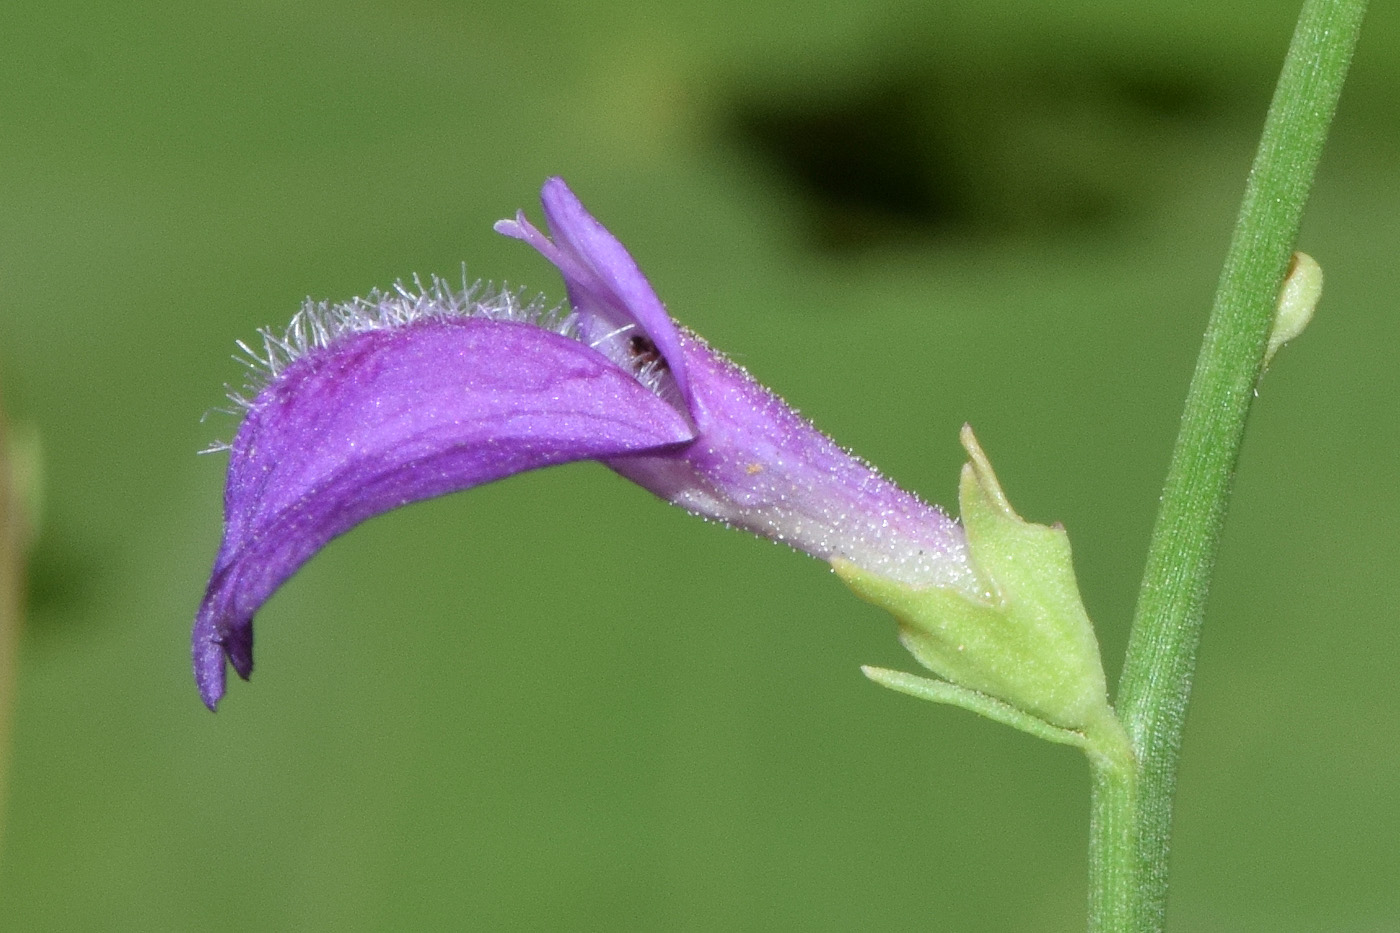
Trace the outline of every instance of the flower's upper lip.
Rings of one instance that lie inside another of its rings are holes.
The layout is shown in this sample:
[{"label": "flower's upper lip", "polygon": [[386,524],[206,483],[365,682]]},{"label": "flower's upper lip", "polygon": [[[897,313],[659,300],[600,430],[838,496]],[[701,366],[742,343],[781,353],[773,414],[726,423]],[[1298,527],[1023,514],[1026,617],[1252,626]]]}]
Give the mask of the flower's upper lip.
[{"label": "flower's upper lip", "polygon": [[664,360],[690,418],[695,416],[694,398],[686,368],[680,332],[646,278],[624,246],[590,214],[561,178],[551,177],[544,185],[541,197],[552,241],[530,223],[522,211],[512,220],[502,220],[494,226],[499,233],[526,241],[556,266],[564,279],[570,302],[578,315],[585,340],[595,346],[632,329],[640,330]]},{"label": "flower's upper lip", "polygon": [[224,538],[195,624],[193,646],[196,676],[206,704],[212,709],[223,692],[225,655],[243,677],[251,671],[252,616],[281,583],[331,539],[366,519],[399,506],[552,464],[661,450],[690,442],[694,433],[681,414],[612,362],[570,338],[529,323],[466,317],[425,318],[389,329],[346,334],[288,365],[254,400],[230,448]]}]

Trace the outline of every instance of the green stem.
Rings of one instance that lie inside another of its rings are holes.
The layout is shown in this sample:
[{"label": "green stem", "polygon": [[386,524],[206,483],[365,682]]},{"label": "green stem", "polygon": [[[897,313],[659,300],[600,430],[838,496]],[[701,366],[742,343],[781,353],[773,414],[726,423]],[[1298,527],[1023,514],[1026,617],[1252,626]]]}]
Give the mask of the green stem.
[{"label": "green stem", "polygon": [[1092,781],[1090,867],[1090,933],[1119,933],[1139,929],[1133,917],[1139,908],[1137,836],[1134,817],[1135,812],[1137,771],[1131,759],[1115,761],[1090,755]]},{"label": "green stem", "polygon": [[[1160,930],[1165,906],[1171,812],[1177,762],[1206,599],[1247,416],[1260,372],[1281,284],[1293,250],[1301,215],[1365,13],[1366,0],[1306,0],[1271,104],[1188,395],[1152,539],[1119,692],[1118,708],[1137,755],[1137,794],[1132,805],[1137,834],[1139,909],[1135,924],[1122,930]],[[1106,844],[1095,835],[1095,847]]]}]

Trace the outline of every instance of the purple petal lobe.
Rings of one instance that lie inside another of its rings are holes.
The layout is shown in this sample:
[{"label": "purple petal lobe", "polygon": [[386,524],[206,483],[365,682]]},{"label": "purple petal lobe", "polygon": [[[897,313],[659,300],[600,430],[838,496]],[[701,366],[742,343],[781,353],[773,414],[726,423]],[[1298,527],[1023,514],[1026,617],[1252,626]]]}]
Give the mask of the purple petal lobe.
[{"label": "purple petal lobe", "polygon": [[982,595],[968,558],[963,528],[940,511],[893,485],[860,460],[838,447],[778,398],[700,340],[677,327],[625,248],[587,212],[561,179],[547,181],[541,195],[553,240],[546,237],[521,215],[497,225],[497,231],[529,242],[560,270],[585,338],[623,366],[638,347],[628,343],[639,330],[651,342],[642,351],[654,351],[664,362],[675,382],[654,384],[658,393],[685,408],[698,435],[692,444],[658,453],[610,459],[609,466],[660,496],[694,512],[788,544],[822,558],[843,557],[866,570],[918,586],[952,586]]},{"label": "purple petal lobe", "polygon": [[980,597],[981,588],[970,565],[962,526],[939,510],[904,491],[823,435],[788,405],[694,335],[684,333],[684,352],[696,409],[694,419],[704,429],[693,443],[670,451],[609,459],[608,466],[654,493],[693,512],[790,545],[822,559],[842,556],[863,569],[916,586],[953,586]]},{"label": "purple petal lobe", "polygon": [[633,374],[581,343],[528,323],[470,318],[425,318],[399,327],[348,334],[288,365],[256,398],[231,447],[223,540],[193,631],[195,677],[206,705],[213,709],[225,690],[225,657],[245,679],[252,670],[252,617],[277,588],[330,539],[375,515],[412,502],[471,487],[523,471],[569,461],[668,449],[693,438],[685,418],[637,381]]},{"label": "purple petal lobe", "polygon": [[679,332],[650,284],[624,246],[587,211],[561,178],[548,179],[541,196],[552,239],[552,243],[520,213],[515,219],[498,222],[496,231],[528,242],[560,270],[585,341],[621,364],[643,360],[653,355],[666,362],[681,408],[690,408],[691,394]]}]

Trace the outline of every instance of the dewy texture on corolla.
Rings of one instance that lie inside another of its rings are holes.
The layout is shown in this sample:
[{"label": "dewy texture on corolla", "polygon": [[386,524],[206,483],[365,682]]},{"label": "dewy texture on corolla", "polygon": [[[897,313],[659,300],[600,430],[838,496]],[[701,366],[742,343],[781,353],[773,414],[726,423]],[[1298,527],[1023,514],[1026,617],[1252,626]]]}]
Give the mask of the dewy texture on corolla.
[{"label": "dewy texture on corolla", "polygon": [[213,710],[225,691],[226,661],[245,679],[252,670],[252,618],[277,588],[331,539],[375,514],[536,468],[577,460],[596,459],[637,484],[693,512],[914,587],[948,587],[975,597],[983,591],[969,563],[963,531],[956,521],[895,486],[819,432],[770,391],[673,321],[628,252],[556,177],[545,184],[542,199],[550,237],[521,215],[495,225],[498,232],[528,242],[558,268],[567,287],[568,310],[559,314],[510,294],[452,290],[440,282],[340,305],[308,304],[281,338],[266,334],[262,381],[229,448],[224,535],[193,630],[193,669],[203,701]]}]

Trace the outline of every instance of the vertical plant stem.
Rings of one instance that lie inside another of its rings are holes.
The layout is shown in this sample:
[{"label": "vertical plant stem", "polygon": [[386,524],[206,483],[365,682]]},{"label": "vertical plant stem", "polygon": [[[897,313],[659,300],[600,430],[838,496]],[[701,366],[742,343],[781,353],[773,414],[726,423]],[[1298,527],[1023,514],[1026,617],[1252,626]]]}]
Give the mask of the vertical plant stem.
[{"label": "vertical plant stem", "polygon": [[1306,0],[1270,107],[1189,391],[1153,534],[1118,697],[1118,708],[1138,758],[1134,807],[1140,909],[1133,930],[1161,930],[1165,904],[1172,800],[1179,752],[1206,599],[1247,416],[1257,382],[1281,284],[1293,250],[1301,216],[1365,12],[1366,0]]},{"label": "vertical plant stem", "polygon": [[1137,881],[1138,852],[1135,813],[1137,771],[1131,758],[1116,761],[1096,757],[1090,753],[1091,776],[1090,915],[1090,933],[1122,933],[1139,929],[1133,918],[1139,909],[1140,891]]}]

